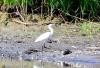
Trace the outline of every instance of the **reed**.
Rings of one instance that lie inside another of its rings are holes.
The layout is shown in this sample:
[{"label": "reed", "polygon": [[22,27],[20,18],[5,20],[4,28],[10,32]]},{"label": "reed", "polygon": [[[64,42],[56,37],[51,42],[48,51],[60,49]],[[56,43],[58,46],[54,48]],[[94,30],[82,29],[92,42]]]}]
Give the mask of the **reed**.
[{"label": "reed", "polygon": [[98,0],[48,0],[50,6],[53,7],[53,11],[55,9],[61,9],[59,10],[63,11],[64,15],[71,14],[69,15],[77,16],[77,17],[90,19],[90,18],[98,15],[99,13],[99,11],[98,11],[100,8],[100,1]]},{"label": "reed", "polygon": [[63,15],[68,16],[68,14],[79,17],[80,18],[85,18],[90,19],[91,17],[95,17],[100,15],[99,11],[100,12],[99,8],[100,10],[100,1],[98,0],[0,0],[0,4],[1,3],[6,6],[6,8],[12,7],[15,6],[21,7],[21,10],[23,10],[23,12],[27,12],[28,6],[31,6],[32,10],[34,10],[38,8],[40,6],[37,6],[37,2],[39,5],[39,2],[41,6],[42,5],[41,2],[44,1],[45,1],[44,4],[46,2],[47,5],[45,6],[50,8],[50,11],[49,11],[51,15],[51,17],[54,13],[55,9],[58,9],[62,11]]}]

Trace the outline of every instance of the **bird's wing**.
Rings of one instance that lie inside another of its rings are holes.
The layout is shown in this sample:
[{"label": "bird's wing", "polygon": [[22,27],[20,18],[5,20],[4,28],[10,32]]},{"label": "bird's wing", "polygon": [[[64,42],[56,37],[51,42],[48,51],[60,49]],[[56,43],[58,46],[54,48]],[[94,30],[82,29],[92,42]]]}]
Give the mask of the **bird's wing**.
[{"label": "bird's wing", "polygon": [[38,37],[35,41],[36,42],[42,41],[46,39],[48,39],[51,34],[50,32],[47,32],[43,34]]}]

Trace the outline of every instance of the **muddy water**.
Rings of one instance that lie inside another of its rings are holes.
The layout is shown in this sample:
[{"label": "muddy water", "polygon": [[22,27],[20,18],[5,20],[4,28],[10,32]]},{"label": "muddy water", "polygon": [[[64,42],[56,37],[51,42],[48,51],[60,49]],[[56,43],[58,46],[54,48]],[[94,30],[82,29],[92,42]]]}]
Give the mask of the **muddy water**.
[{"label": "muddy water", "polygon": [[96,63],[98,64],[94,63],[86,63],[72,62],[50,62],[38,61],[34,61],[36,60],[32,61],[20,61],[16,60],[18,61],[14,60],[9,60],[7,59],[3,60],[5,59],[2,60],[1,58],[0,63],[0,68],[100,68],[100,64]]},{"label": "muddy water", "polygon": [[[19,55],[18,59],[14,59],[10,58],[8,59],[4,57],[1,57],[0,62],[0,68],[100,68],[100,54],[99,52],[95,52],[95,54],[91,53],[93,54],[90,53],[89,55],[89,51],[87,55],[86,53],[88,52],[83,52],[81,54],[79,53],[72,53],[67,55],[63,55],[59,53],[55,52],[58,54],[47,52],[39,52],[37,56],[37,52],[36,54],[31,54],[26,56],[26,55],[23,57]],[[21,58],[23,59],[20,59]]]}]

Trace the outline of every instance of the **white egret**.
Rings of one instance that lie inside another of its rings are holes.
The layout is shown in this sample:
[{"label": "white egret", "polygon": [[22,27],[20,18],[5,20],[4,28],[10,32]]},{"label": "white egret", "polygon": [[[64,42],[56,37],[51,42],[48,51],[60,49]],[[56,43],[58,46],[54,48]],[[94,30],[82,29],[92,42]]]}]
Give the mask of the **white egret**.
[{"label": "white egret", "polygon": [[44,33],[37,38],[34,42],[37,42],[44,41],[44,48],[45,46],[45,42],[51,38],[53,34],[53,30],[52,25],[54,24],[49,24],[48,27],[48,29],[51,31]]}]

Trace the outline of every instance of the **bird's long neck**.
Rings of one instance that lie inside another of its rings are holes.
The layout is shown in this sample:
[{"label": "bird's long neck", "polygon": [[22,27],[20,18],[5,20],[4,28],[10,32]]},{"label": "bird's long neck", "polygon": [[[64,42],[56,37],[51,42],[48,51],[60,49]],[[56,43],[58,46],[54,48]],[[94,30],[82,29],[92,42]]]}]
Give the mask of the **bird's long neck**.
[{"label": "bird's long neck", "polygon": [[52,27],[48,27],[51,33],[52,35],[53,33],[53,28]]}]

